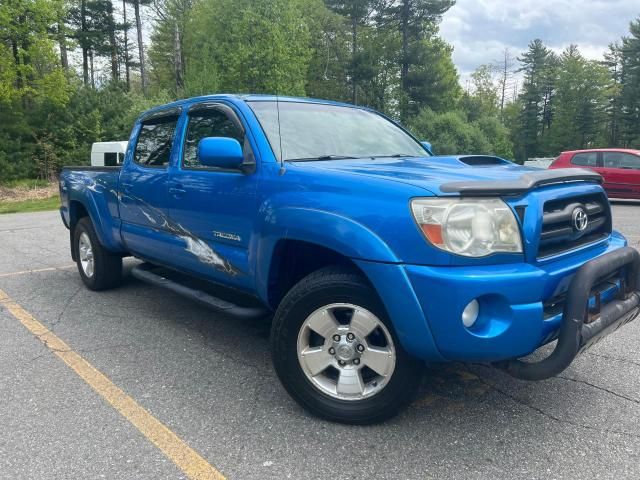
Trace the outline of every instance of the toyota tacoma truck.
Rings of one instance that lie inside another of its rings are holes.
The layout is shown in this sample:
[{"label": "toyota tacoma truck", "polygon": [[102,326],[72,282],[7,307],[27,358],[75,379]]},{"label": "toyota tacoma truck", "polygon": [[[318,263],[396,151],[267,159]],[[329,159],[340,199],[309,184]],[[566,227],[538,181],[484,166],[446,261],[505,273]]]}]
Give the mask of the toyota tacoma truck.
[{"label": "toyota tacoma truck", "polygon": [[584,348],[638,316],[640,300],[638,285],[640,256],[612,226],[611,208],[597,172],[578,169],[543,170],[523,167],[498,157],[481,155],[433,156],[429,143],[422,143],[396,123],[373,110],[326,101],[253,95],[213,95],[184,100],[155,108],[141,115],[134,125],[122,167],[66,167],[60,175],[61,217],[70,231],[71,254],[84,284],[91,290],[111,289],[121,283],[123,256],[137,257],[131,276],[190,298],[230,316],[272,319],[270,343],[274,369],[288,393],[308,411],[334,421],[361,424],[383,421],[409,403],[420,382],[425,362],[479,362],[492,365],[519,379],[542,380],[561,373]]}]

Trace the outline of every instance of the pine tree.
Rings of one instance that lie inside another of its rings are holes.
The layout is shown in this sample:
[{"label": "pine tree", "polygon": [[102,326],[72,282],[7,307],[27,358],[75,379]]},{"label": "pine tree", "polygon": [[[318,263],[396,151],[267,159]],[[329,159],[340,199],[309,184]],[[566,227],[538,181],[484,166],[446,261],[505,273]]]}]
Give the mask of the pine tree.
[{"label": "pine tree", "polygon": [[351,0],[345,1],[327,0],[326,5],[334,11],[345,18],[349,25],[351,36],[351,58],[349,71],[351,88],[351,102],[358,105],[358,88],[362,75],[362,71],[365,67],[363,60],[359,43],[359,29],[367,25],[370,18],[374,11],[375,1],[371,0]]},{"label": "pine tree", "polygon": [[591,148],[596,147],[602,136],[606,102],[604,95],[608,79],[608,73],[605,67],[593,61],[586,60],[580,53],[576,45],[571,45],[561,55],[559,63],[555,102],[555,116],[551,134],[550,145],[554,151],[573,149]]},{"label": "pine tree", "polygon": [[123,20],[122,24],[123,38],[123,51],[121,55],[123,59],[125,67],[125,78],[127,92],[130,88],[130,59],[129,48],[128,33],[130,26],[127,20],[127,15],[126,0],[122,0],[122,10]]},{"label": "pine tree", "polygon": [[623,146],[640,148],[640,17],[630,24],[630,36],[622,38],[622,89],[620,97],[621,109],[621,143]]},{"label": "pine tree", "polygon": [[424,91],[424,82],[429,76],[433,77],[438,76],[428,74],[429,65],[424,64],[425,57],[429,56],[429,46],[435,46],[441,53],[445,53],[442,48],[443,42],[436,38],[436,45],[428,43],[437,32],[437,23],[443,14],[455,4],[455,0],[393,0],[382,8],[383,23],[398,30],[401,37],[401,43],[399,55],[400,85],[401,92],[400,107],[400,121],[406,121],[410,116],[415,115],[420,108],[425,105]]},{"label": "pine tree", "polygon": [[175,92],[178,97],[184,93],[184,83],[185,69],[184,42],[185,30],[193,4],[193,0],[164,0],[154,3],[153,8],[156,19],[152,36],[152,46],[149,50],[149,61],[152,67],[152,74],[160,84],[173,84],[171,90]]},{"label": "pine tree", "polygon": [[519,125],[519,143],[521,147],[522,160],[540,155],[544,152],[542,142],[545,130],[550,128],[553,115],[553,107],[552,103],[554,90],[553,82],[557,63],[555,55],[544,45],[540,39],[536,39],[529,44],[529,49],[517,59],[521,64],[519,71],[523,73],[524,77],[520,99],[522,106]]},{"label": "pine tree", "polygon": [[621,44],[612,42],[609,46],[602,63],[608,69],[609,75],[609,81],[606,94],[608,98],[608,104],[606,109],[607,121],[607,144],[612,147],[616,146],[620,143],[620,138],[621,92],[623,83],[622,54]]},{"label": "pine tree", "polygon": [[143,29],[141,15],[141,8],[152,3],[153,0],[126,0],[134,6],[134,12],[136,29],[138,48],[139,65],[141,81],[141,86],[143,94],[147,95],[148,82],[143,39]]}]

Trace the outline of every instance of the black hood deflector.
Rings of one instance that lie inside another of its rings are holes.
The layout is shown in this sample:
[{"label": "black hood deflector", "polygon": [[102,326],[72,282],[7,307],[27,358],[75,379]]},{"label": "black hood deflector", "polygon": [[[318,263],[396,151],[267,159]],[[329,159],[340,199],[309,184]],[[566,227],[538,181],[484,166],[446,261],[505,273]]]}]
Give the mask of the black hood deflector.
[{"label": "black hood deflector", "polygon": [[457,193],[461,195],[476,195],[480,196],[493,195],[514,195],[521,194],[540,186],[564,183],[583,181],[602,183],[602,177],[597,173],[587,169],[571,168],[561,169],[530,171],[521,175],[518,179],[502,180],[488,180],[458,181],[446,183],[440,186],[442,192],[449,193]]}]

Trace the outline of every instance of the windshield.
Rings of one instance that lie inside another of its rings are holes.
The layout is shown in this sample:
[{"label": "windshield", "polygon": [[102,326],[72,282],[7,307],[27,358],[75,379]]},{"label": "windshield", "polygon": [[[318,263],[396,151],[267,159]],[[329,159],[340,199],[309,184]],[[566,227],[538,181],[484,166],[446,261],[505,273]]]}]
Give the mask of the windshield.
[{"label": "windshield", "polygon": [[[403,156],[425,157],[429,155],[419,143],[400,128],[380,115],[366,110],[356,108],[312,103],[279,102],[280,129],[278,125],[278,112],[275,101],[258,101],[249,103],[264,130],[274,152],[279,160],[328,160],[350,158],[361,158]],[[283,148],[280,153],[280,142]]]}]

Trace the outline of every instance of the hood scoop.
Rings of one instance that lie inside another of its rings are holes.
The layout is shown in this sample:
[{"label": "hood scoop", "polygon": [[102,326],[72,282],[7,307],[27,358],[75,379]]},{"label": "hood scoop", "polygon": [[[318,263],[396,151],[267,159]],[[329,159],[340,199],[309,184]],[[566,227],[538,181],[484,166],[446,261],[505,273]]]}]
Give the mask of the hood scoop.
[{"label": "hood scoop", "polygon": [[486,155],[473,155],[471,156],[461,156],[458,160],[463,163],[470,166],[493,166],[500,165],[509,164],[512,163],[499,157]]}]

